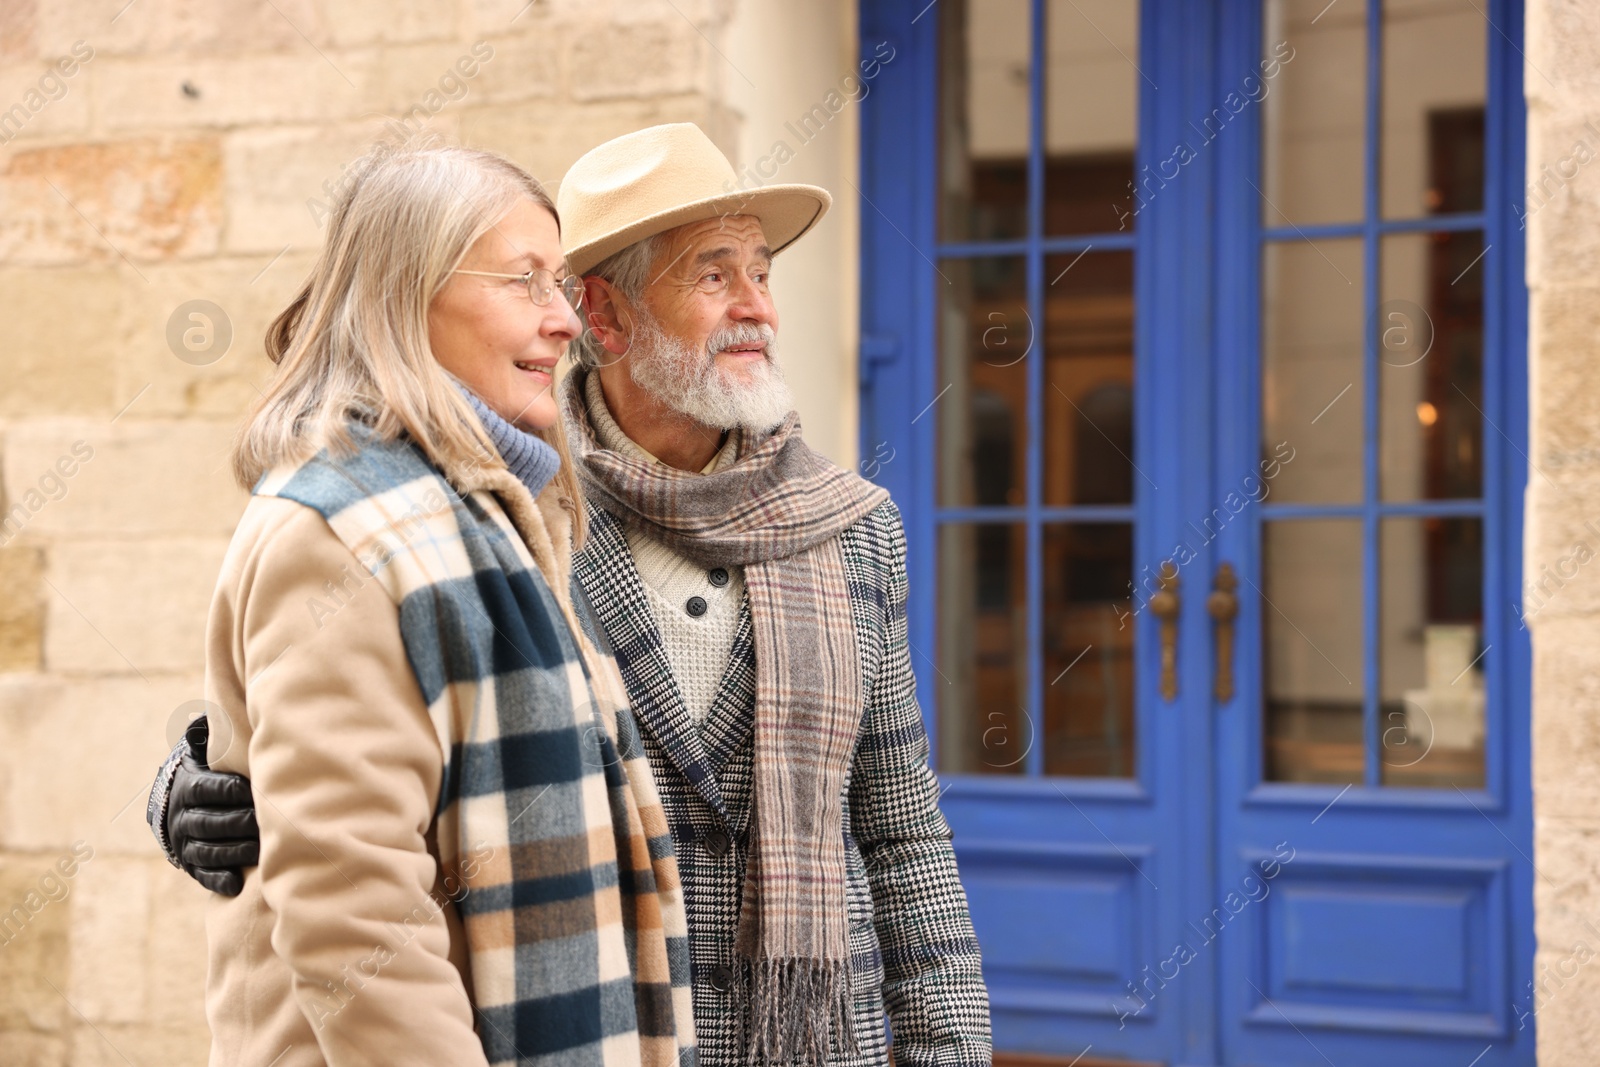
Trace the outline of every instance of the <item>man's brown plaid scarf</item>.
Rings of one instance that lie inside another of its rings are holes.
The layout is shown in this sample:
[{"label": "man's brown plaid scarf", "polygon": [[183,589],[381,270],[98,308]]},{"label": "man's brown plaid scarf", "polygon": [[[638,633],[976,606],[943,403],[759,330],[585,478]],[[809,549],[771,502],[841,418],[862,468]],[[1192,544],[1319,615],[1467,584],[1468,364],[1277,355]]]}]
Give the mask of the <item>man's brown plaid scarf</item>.
[{"label": "man's brown plaid scarf", "polygon": [[713,473],[696,475],[599,448],[584,400],[585,369],[576,369],[562,383],[563,408],[572,452],[587,494],[622,521],[706,568],[732,563],[745,565],[757,664],[753,824],[737,937],[747,1054],[751,1063],[826,1062],[832,1032],[843,1048],[855,1050],[849,1014],[848,918],[841,799],[865,701],[839,534],[886,500],[886,491],[829,462],[805,446],[795,412],[768,436],[738,430],[738,461]]}]

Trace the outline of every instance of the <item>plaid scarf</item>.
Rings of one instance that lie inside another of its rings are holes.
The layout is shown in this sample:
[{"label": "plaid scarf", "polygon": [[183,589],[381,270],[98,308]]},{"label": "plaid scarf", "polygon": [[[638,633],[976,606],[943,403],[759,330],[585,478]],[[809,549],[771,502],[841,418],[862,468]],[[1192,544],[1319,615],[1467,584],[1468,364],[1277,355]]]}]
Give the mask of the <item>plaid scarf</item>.
[{"label": "plaid scarf", "polygon": [[584,637],[572,605],[570,520],[553,489],[535,499],[505,466],[483,466],[443,473],[405,441],[385,442],[357,423],[353,454],[321,453],[302,465],[270,471],[254,492],[298,501],[317,510],[397,604],[405,652],[429,710],[446,761],[434,824],[442,872],[465,889],[453,899],[465,929],[476,1025],[489,1063],[501,1067],[692,1067],[696,1061],[686,917],[670,832],[616,666]]},{"label": "plaid scarf", "polygon": [[865,702],[839,534],[888,498],[886,493],[807,448],[795,412],[767,436],[738,429],[738,460],[710,474],[692,474],[599,448],[584,398],[585,369],[575,369],[562,381],[562,403],[573,459],[591,499],[622,521],[704,567],[730,563],[745,565],[757,670],[751,839],[736,940],[744,1044],[751,1063],[826,1062],[832,1033],[852,1053],[845,857],[841,800]]}]

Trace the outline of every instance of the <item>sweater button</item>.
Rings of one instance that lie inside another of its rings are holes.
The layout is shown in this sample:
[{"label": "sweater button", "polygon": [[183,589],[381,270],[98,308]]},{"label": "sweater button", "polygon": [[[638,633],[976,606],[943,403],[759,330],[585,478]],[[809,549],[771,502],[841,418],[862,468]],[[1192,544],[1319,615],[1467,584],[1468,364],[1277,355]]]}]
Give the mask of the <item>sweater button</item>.
[{"label": "sweater button", "polygon": [[732,843],[728,834],[721,829],[713,829],[702,838],[701,843],[713,857],[722,857],[727,853]]},{"label": "sweater button", "polygon": [[708,576],[712,585],[720,588],[726,586],[729,581],[729,575],[728,570],[718,567],[711,570]]},{"label": "sweater button", "polygon": [[696,596],[689,598],[686,604],[686,612],[692,617],[698,618],[706,613],[707,609],[707,603],[702,597]]},{"label": "sweater button", "polygon": [[712,988],[719,992],[727,992],[732,988],[734,975],[731,966],[724,964],[715,966],[711,971],[709,977]]}]

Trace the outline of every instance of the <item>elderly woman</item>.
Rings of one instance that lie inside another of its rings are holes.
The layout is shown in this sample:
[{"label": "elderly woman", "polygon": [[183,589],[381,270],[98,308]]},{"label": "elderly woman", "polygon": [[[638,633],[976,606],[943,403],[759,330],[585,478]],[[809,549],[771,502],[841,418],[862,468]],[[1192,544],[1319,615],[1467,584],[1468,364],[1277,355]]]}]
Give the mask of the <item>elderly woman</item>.
[{"label": "elderly woman", "polygon": [[581,283],[565,277],[555,208],[537,181],[503,157],[429,144],[373,153],[354,168],[309,281],[269,330],[267,348],[279,371],[240,435],[232,460],[240,482],[253,490],[216,585],[207,634],[211,766],[247,776],[261,823],[260,864],[245,874],[240,894],[210,899],[207,1008],[215,1065],[675,1064],[694,1060],[683,905],[670,837],[614,664],[587,639],[571,596],[570,557],[585,515],[557,423],[551,376],[574,332]]}]

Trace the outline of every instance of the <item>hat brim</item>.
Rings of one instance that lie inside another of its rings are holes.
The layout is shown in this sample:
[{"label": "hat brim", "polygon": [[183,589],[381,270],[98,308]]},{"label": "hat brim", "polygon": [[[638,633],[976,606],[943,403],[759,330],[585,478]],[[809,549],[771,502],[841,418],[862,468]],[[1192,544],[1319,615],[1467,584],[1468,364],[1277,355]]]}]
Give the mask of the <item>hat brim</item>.
[{"label": "hat brim", "polygon": [[754,216],[760,220],[768,244],[774,255],[792,244],[819,222],[832,204],[831,195],[822,187],[800,184],[783,184],[693,201],[636,221],[624,227],[565,250],[568,271],[581,276],[610,256],[637,242],[686,224],[715,218],[741,215]]}]

